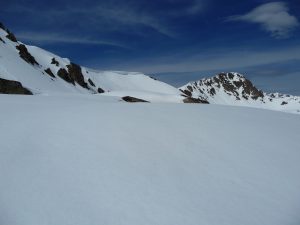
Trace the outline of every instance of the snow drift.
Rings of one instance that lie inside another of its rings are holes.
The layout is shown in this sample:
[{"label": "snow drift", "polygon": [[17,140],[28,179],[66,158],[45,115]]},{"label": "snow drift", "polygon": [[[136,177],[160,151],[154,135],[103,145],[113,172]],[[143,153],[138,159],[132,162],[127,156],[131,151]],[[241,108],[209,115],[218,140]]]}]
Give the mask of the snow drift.
[{"label": "snow drift", "polygon": [[94,225],[104,224],[109,225],[151,225],[155,224],[174,225],[194,225],[198,224],[217,225],[284,225],[299,224],[300,198],[300,141],[299,143],[300,123],[298,115],[249,108],[196,104],[191,105],[175,104],[123,104],[115,97],[88,95],[66,96],[14,96],[0,95],[1,106],[0,179],[0,217],[1,225],[25,225],[40,224],[51,225],[64,224],[81,225],[85,224]]}]

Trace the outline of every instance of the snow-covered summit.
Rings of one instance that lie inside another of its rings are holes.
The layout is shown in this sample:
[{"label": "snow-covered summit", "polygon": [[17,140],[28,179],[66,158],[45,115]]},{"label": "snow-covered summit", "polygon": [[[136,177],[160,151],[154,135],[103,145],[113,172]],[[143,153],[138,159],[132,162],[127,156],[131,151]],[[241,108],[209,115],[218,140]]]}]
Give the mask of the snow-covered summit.
[{"label": "snow-covered summit", "polygon": [[246,106],[291,112],[300,113],[300,97],[296,96],[286,95],[277,93],[273,93],[269,94],[262,91],[255,87],[251,81],[247,79],[244,75],[234,72],[228,73],[221,73],[213,77],[209,78],[205,78],[195,82],[191,82],[179,88],[182,92],[188,96],[206,101],[211,104],[235,105],[242,106]]}]

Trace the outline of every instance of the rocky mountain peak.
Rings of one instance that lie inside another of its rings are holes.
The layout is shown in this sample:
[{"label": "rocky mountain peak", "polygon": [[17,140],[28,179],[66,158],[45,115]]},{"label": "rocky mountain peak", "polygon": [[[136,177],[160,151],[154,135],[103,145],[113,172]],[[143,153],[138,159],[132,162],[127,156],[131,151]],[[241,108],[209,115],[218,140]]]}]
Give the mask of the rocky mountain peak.
[{"label": "rocky mountain peak", "polygon": [[180,90],[189,96],[198,97],[195,94],[199,96],[200,93],[200,98],[207,100],[217,95],[221,92],[227,95],[234,96],[236,100],[241,100],[242,98],[246,100],[251,99],[256,100],[264,97],[264,93],[253,85],[251,81],[247,79],[242,75],[238,73],[231,72],[227,73],[223,72],[211,78],[205,78],[195,82],[191,82],[188,84],[180,88]]},{"label": "rocky mountain peak", "polygon": [[297,96],[285,95],[277,93],[271,93],[269,94],[262,91],[255,87],[253,83],[241,74],[234,72],[230,72],[228,73],[222,72],[213,77],[209,78],[205,78],[195,82],[191,82],[179,88],[179,90],[189,97],[206,101],[211,104],[217,104],[234,105],[254,107],[272,109],[286,111],[291,111],[299,113],[300,110],[294,108],[299,108],[300,101],[300,97]]}]

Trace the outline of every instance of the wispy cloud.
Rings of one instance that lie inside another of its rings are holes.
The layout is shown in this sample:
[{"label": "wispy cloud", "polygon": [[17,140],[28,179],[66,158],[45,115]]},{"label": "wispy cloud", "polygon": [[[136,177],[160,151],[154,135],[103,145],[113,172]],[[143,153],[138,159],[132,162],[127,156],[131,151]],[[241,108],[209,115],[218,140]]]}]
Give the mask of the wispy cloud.
[{"label": "wispy cloud", "polygon": [[116,43],[107,41],[99,40],[94,40],[88,37],[73,37],[61,35],[32,32],[27,32],[23,33],[17,33],[17,37],[22,40],[36,43],[41,44],[63,43],[73,44],[94,45],[105,45],[117,47],[124,48],[128,49],[130,47]]},{"label": "wispy cloud", "polygon": [[[114,66],[121,70],[127,70],[138,71],[146,73],[153,73],[190,72],[205,71],[210,70],[225,71],[234,68],[243,68],[251,66],[255,66],[272,63],[290,60],[300,60],[300,46],[295,46],[292,48],[285,48],[260,51],[256,50],[250,50],[246,51],[237,49],[238,50],[228,49],[218,50],[214,51],[210,50],[199,54],[188,54],[191,56],[181,55],[180,53],[176,54],[175,53],[170,56],[162,56],[154,60],[146,59],[144,61],[126,62],[126,64],[114,65]],[[97,67],[96,63],[91,66]]]},{"label": "wispy cloud", "polygon": [[47,10],[46,12],[35,9],[26,5],[18,5],[4,9],[1,11],[13,13],[19,13],[29,15],[29,18],[40,18],[43,22],[50,25],[53,24],[57,27],[68,24],[79,24],[81,29],[92,26],[96,30],[105,33],[118,30],[120,31],[127,30],[133,33],[140,33],[138,26],[143,26],[152,29],[156,32],[169,37],[175,37],[176,35],[166,23],[165,18],[159,18],[157,15],[145,10],[135,2],[118,3],[106,2],[101,1],[95,4],[82,6],[75,5],[67,2],[59,8],[52,8]]},{"label": "wispy cloud", "polygon": [[151,29],[155,32],[170,38],[177,38],[181,35],[176,29],[176,25],[173,18],[180,17],[185,17],[197,15],[203,11],[206,0],[161,0],[166,6],[159,9],[159,5],[152,4],[151,2],[135,0],[125,2],[121,0],[111,1],[92,1],[92,4],[75,3],[70,0],[66,0],[58,7],[53,5],[46,10],[40,10],[35,6],[20,3],[16,4],[11,4],[0,10],[0,11],[17,14],[32,24],[39,26],[42,20],[43,25],[49,27],[53,26],[56,30],[66,28],[70,29],[76,25],[82,30],[92,27],[99,33],[125,32],[134,35],[145,35],[145,28]]},{"label": "wispy cloud", "polygon": [[194,2],[189,6],[188,6],[186,10],[185,10],[187,14],[191,14],[192,15],[197,14],[203,11],[204,7],[204,3],[203,0],[194,0]]},{"label": "wispy cloud", "polygon": [[145,12],[146,11],[136,9],[133,5],[132,7],[126,6],[118,6],[112,5],[106,6],[100,5],[93,9],[83,10],[76,10],[83,15],[87,15],[85,14],[96,16],[93,20],[94,23],[98,23],[102,20],[105,19],[106,22],[114,23],[114,26],[120,27],[121,26],[134,26],[139,25],[151,28],[157,32],[161,34],[165,35],[169,37],[174,37],[175,35],[163,22],[153,15]]},{"label": "wispy cloud", "polygon": [[286,4],[287,3],[281,2],[272,2],[259,6],[248,13],[244,15],[239,15],[233,16],[228,18],[227,21],[243,21],[247,22],[260,24],[265,31],[270,32],[273,37],[278,38],[285,38],[289,37],[291,33],[299,24],[297,18],[289,13],[289,9]]},{"label": "wispy cloud", "polygon": [[176,8],[171,7],[167,10],[165,10],[161,13],[163,14],[170,17],[170,19],[178,17],[188,17],[195,16],[204,11],[205,7],[206,0],[193,0],[189,1],[183,0],[167,0],[167,1],[170,5],[171,6],[175,6],[180,3],[185,3],[179,7],[174,7]]}]

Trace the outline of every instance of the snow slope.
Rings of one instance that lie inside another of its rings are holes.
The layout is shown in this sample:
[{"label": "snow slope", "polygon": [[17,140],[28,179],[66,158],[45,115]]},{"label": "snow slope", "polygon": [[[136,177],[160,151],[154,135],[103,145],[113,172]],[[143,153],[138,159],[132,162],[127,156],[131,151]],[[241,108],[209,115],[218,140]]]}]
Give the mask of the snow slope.
[{"label": "snow slope", "polygon": [[244,106],[268,109],[281,111],[295,113],[300,113],[300,96],[294,96],[281,94],[277,93],[273,93],[269,94],[257,89],[253,84],[242,75],[238,73],[232,72],[230,73],[221,73],[211,78],[205,78],[201,80],[195,82],[191,82],[179,88],[183,92],[189,96],[207,101],[211,104],[233,105],[238,106]]},{"label": "snow slope", "polygon": [[[8,80],[19,81],[26,88],[35,94],[75,94],[79,93],[84,94],[92,94],[105,92],[109,92],[109,95],[114,96],[122,97],[127,95],[136,93],[138,98],[141,93],[145,100],[149,100],[163,102],[182,102],[184,98],[178,89],[167,84],[153,79],[145,75],[140,73],[116,71],[99,71],[93,70],[73,64],[69,59],[63,58],[37,47],[26,45],[18,41],[12,41],[6,36],[11,32],[0,28],[0,37],[2,41],[0,41],[0,78]],[[28,57],[32,56],[37,63],[29,63],[22,58],[18,49],[19,45],[24,45],[28,53],[24,56]],[[124,96],[119,96],[121,92]]]},{"label": "snow slope", "polygon": [[298,225],[300,221],[300,144],[299,140],[300,120],[298,115],[243,107],[195,104],[190,105],[176,104],[133,104],[118,103],[118,98],[99,95],[77,95],[45,96],[41,95],[29,96],[0,95],[1,110],[0,115],[0,225],[55,225],[59,224],[70,225],[117,225],[200,225]]},{"label": "snow slope", "polygon": [[79,90],[71,86],[61,79],[57,79],[55,83],[49,75],[43,74],[43,68],[37,65],[32,65],[28,63],[19,56],[19,51],[15,48],[22,43],[18,42],[14,42],[6,38],[7,32],[1,29],[0,30],[0,38],[6,43],[0,42],[0,77],[8,80],[12,80],[21,82],[25,87],[29,89],[35,93],[47,92],[49,93],[53,92],[57,93],[62,92],[74,93],[78,93]]}]

